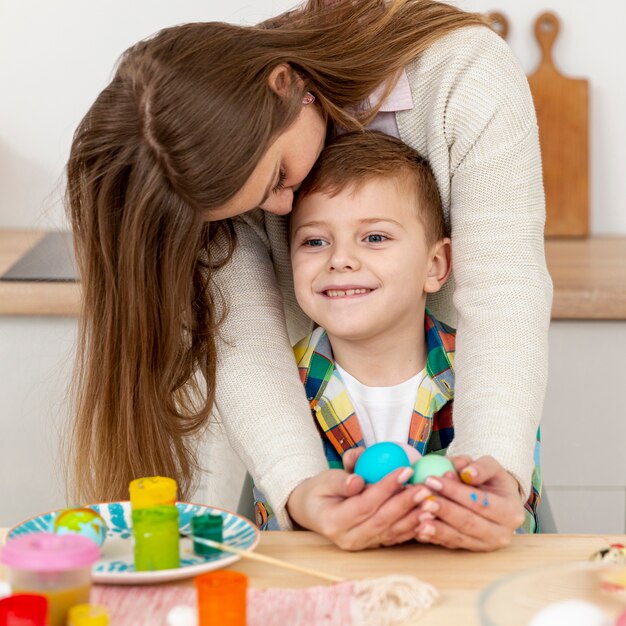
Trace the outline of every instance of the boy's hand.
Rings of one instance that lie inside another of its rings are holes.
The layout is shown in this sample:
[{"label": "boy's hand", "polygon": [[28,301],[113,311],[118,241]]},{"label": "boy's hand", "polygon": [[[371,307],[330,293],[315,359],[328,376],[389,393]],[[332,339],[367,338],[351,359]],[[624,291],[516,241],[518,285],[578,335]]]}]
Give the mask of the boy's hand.
[{"label": "boy's hand", "polygon": [[423,514],[435,515],[435,519],[423,519],[414,533],[418,541],[437,544],[450,548],[462,548],[474,551],[492,551],[509,545],[515,530],[524,522],[524,508],[519,495],[518,483],[493,457],[485,456],[472,463],[467,457],[451,458],[460,474],[461,480],[451,472],[440,478],[428,478],[426,484],[436,495],[422,504]]},{"label": "boy's hand", "polygon": [[[416,506],[432,493],[422,485],[404,487],[403,483],[412,475],[412,468],[403,468],[393,472],[377,483],[366,487],[362,477],[340,470],[328,470],[303,482],[292,493],[287,504],[288,512],[297,523],[328,538],[342,549],[353,551],[405,542],[414,538],[419,516],[424,513]],[[353,458],[351,454],[344,461],[351,470],[358,455]]]}]

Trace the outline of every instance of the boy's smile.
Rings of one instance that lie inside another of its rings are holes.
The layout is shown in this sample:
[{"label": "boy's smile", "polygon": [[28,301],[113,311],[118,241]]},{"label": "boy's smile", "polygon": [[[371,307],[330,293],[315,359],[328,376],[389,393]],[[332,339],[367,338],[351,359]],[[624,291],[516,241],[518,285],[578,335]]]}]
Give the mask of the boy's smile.
[{"label": "boy's smile", "polygon": [[377,178],[347,188],[332,196],[325,193],[313,193],[300,200],[292,216],[291,255],[296,295],[301,308],[318,324],[326,329],[331,340],[361,341],[382,338],[387,341],[392,337],[416,337],[423,333],[423,322],[426,292],[437,290],[428,278],[432,263],[432,252],[427,243],[415,198],[408,185],[402,185],[392,178]]},{"label": "boy's smile", "polygon": [[338,286],[332,285],[324,288],[319,292],[324,296],[333,299],[338,298],[342,298],[366,295],[372,292],[375,289],[353,285]]}]

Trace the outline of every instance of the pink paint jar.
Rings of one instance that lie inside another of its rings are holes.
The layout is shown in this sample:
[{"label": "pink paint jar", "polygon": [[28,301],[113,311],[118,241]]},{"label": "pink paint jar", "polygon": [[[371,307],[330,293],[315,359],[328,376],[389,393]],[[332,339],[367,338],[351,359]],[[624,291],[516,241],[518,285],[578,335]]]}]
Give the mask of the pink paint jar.
[{"label": "pink paint jar", "polygon": [[8,567],[9,583],[14,594],[31,593],[45,596],[49,603],[49,626],[65,626],[70,608],[75,605],[88,603],[91,590],[91,567],[100,557],[100,550],[96,543],[89,538],[77,535],[58,535],[50,533],[33,533],[9,539],[0,553],[0,562]]}]

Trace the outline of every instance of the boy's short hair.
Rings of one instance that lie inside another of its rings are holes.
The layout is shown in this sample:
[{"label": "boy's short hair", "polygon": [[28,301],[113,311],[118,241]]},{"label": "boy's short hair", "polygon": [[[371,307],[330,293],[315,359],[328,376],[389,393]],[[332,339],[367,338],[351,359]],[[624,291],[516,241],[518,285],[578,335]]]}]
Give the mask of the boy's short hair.
[{"label": "boy's short hair", "polygon": [[350,186],[381,178],[394,178],[400,184],[405,186],[408,193],[414,193],[419,216],[423,223],[427,242],[429,246],[447,235],[439,191],[434,175],[427,161],[412,148],[400,140],[377,131],[357,131],[341,135],[327,144],[313,168],[302,184],[298,192],[297,201],[314,193],[324,193],[334,196]]}]

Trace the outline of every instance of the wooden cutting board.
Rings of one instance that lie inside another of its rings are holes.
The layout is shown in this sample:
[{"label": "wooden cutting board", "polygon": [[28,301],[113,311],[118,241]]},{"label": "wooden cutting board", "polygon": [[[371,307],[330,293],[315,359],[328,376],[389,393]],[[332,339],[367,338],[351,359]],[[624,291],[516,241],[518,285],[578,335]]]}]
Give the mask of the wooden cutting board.
[{"label": "wooden cutting board", "polygon": [[545,235],[562,237],[571,236],[587,236],[589,232],[589,170],[588,81],[583,79],[574,79],[563,76],[555,66],[552,56],[552,49],[560,28],[559,19],[552,13],[546,12],[539,16],[535,23],[535,34],[541,48],[542,58],[536,71],[528,77],[537,112],[543,164],[547,217]]},{"label": "wooden cutting board", "polygon": [[503,13],[496,11],[492,11],[488,13],[487,12],[486,17],[491,28],[504,39],[506,40],[508,35],[509,29],[509,24],[508,19]]}]

